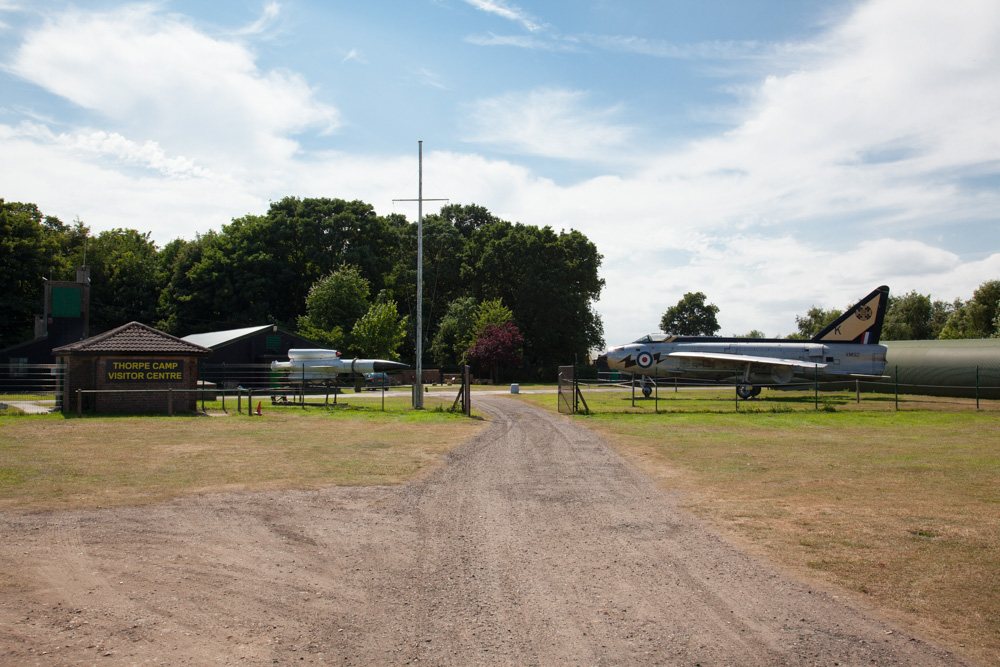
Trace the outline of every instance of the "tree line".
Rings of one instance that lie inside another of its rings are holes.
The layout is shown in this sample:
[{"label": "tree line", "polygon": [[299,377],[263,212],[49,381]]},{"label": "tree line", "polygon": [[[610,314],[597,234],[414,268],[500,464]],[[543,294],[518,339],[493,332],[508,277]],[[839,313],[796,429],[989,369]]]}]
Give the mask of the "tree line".
[{"label": "tree line", "polygon": [[[981,284],[968,301],[957,298],[951,302],[933,300],[931,296],[912,291],[901,296],[890,295],[881,337],[883,341],[906,340],[959,339],[1000,337],[1000,280],[990,280]],[[717,335],[721,327],[717,322],[718,306],[709,303],[704,292],[689,292],[665,312],[660,323],[661,331],[678,335]],[[813,306],[804,315],[795,317],[797,329],[786,339],[810,339],[842,315],[844,311]],[[766,338],[765,334],[756,329],[737,337]]]},{"label": "tree line", "polygon": [[[119,228],[94,234],[79,218],[70,224],[42,213],[35,204],[0,201],[0,274],[8,290],[0,325],[0,348],[31,339],[33,315],[42,311],[42,279],[73,280],[78,264],[91,266],[91,331],[97,333],[136,319],[177,336],[271,323],[341,349],[346,355],[400,354],[402,360],[412,364],[415,346],[417,224],[398,214],[379,216],[369,203],[339,199],[287,197],[271,204],[265,215],[246,215],[189,240],[176,239],[159,248],[147,232]],[[605,284],[598,274],[602,258],[595,245],[577,230],[561,231],[502,220],[480,205],[453,205],[424,218],[423,333],[427,360],[443,365],[462,363],[488,325],[495,336],[505,330],[518,346],[507,351],[506,364],[519,360],[527,377],[550,375],[555,365],[586,356],[589,349],[603,345],[603,325],[593,306]]]}]

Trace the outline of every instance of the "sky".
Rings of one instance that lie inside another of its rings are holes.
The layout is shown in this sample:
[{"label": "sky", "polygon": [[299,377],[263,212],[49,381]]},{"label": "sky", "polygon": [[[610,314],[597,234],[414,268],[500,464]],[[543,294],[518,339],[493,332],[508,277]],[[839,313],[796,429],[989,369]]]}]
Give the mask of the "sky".
[{"label": "sky", "polygon": [[[1000,7],[996,0],[556,0],[537,2],[502,0],[212,0],[112,1],[0,0],[0,198],[34,203],[68,223],[80,218],[94,233],[119,227],[148,232],[159,245],[216,229],[286,196],[361,199],[383,215],[400,213],[415,221],[418,194],[418,141],[423,141],[423,197],[483,206],[505,221],[583,232],[602,252],[605,287],[597,304],[608,345],[622,344],[658,329],[661,316],[688,292],[703,292],[719,309],[720,335],[788,335],[809,307],[844,308],[883,283],[897,296],[914,290],[949,302],[1000,276]],[[426,202],[423,213],[436,213],[442,202]]]}]

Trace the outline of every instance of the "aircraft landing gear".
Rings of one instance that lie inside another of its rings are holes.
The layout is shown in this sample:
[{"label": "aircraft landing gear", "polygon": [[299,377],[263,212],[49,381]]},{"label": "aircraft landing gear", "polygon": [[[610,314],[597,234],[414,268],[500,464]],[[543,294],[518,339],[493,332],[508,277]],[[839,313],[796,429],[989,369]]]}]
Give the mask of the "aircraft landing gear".
[{"label": "aircraft landing gear", "polygon": [[761,387],[759,387],[747,384],[741,384],[736,386],[736,391],[739,398],[746,400],[758,396],[761,392]]},{"label": "aircraft landing gear", "polygon": [[652,392],[652,387],[650,386],[644,385],[641,389],[642,393],[644,397],[648,398],[651,396]]}]

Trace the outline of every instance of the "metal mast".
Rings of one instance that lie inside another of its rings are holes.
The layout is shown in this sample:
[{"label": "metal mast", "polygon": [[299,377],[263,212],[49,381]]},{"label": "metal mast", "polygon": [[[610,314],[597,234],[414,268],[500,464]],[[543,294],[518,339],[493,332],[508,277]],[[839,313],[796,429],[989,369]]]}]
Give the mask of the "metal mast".
[{"label": "metal mast", "polygon": [[423,218],[422,211],[422,139],[418,143],[418,227],[417,250],[416,318],[416,375],[414,383],[413,409],[423,409],[422,364],[423,345],[422,314],[423,244],[422,222]]},{"label": "metal mast", "polygon": [[[423,409],[422,366],[423,344],[422,306],[423,240],[422,223],[423,219],[422,206],[424,199],[422,195],[422,141],[418,141],[418,196],[417,200],[409,199],[396,199],[392,201],[418,201],[417,274],[416,297],[416,349],[415,378],[413,386],[412,407],[416,409]],[[448,199],[428,199],[425,201],[448,201]]]}]

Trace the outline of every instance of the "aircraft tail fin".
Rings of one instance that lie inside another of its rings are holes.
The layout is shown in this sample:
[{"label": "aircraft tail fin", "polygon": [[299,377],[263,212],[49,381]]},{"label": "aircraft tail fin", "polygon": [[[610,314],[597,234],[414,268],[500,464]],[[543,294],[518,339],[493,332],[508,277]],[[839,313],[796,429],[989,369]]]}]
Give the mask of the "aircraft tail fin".
[{"label": "aircraft tail fin", "polygon": [[812,342],[830,343],[878,344],[888,303],[889,287],[880,286],[846,311],[836,320],[812,338]]}]

